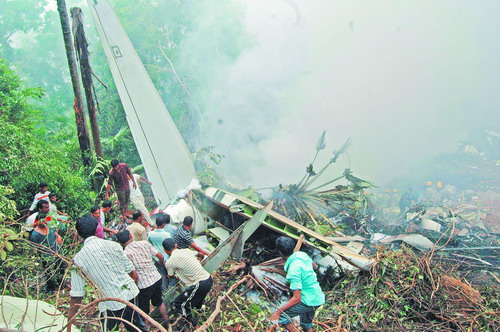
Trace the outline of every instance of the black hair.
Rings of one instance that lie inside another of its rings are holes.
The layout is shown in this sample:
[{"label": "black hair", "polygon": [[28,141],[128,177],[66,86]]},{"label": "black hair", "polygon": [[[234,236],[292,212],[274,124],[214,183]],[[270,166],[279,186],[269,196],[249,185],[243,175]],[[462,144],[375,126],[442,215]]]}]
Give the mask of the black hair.
[{"label": "black hair", "polygon": [[293,254],[293,253],[295,246],[295,241],[289,237],[283,236],[281,236],[277,238],[276,243],[276,247],[277,249],[283,257],[288,257]]},{"label": "black hair", "polygon": [[170,222],[170,216],[168,214],[164,214],[160,216],[156,219],[156,224],[157,226],[161,226],[165,224],[169,224]]},{"label": "black hair", "polygon": [[119,161],[115,159],[114,159],[112,160],[111,161],[111,165],[113,168],[119,164]]},{"label": "black hair", "polygon": [[175,247],[175,243],[173,239],[171,238],[167,238],[163,240],[162,245],[165,251],[173,251],[171,250]]},{"label": "black hair", "polygon": [[56,194],[52,192],[48,195],[49,198],[57,196],[56,195]]},{"label": "black hair", "polygon": [[93,206],[92,206],[90,210],[91,212],[92,213],[93,213],[101,208],[100,207],[99,205],[95,205]]},{"label": "black hair", "polygon": [[40,182],[39,186],[38,186],[40,189],[44,187],[48,187],[47,183],[43,182]]},{"label": "black hair", "polygon": [[104,200],[102,204],[103,209],[104,208],[108,208],[112,207],[112,202],[109,200]]},{"label": "black hair", "polygon": [[95,236],[98,224],[97,220],[90,215],[85,215],[81,217],[76,221],[76,229],[79,235],[80,236],[85,239],[91,236]]},{"label": "black hair", "polygon": [[133,213],[132,218],[133,220],[137,220],[142,216],[142,212],[138,210],[137,210]]},{"label": "black hair", "polygon": [[46,200],[42,199],[38,201],[36,205],[37,210],[38,210],[42,209],[43,205],[44,205],[48,204],[47,205],[50,203]]},{"label": "black hair", "polygon": [[117,239],[119,243],[124,244],[130,240],[130,233],[129,231],[125,229],[116,234]]},{"label": "black hair", "polygon": [[183,225],[189,227],[187,226],[191,226],[193,222],[193,218],[189,216],[186,216],[183,221]]}]

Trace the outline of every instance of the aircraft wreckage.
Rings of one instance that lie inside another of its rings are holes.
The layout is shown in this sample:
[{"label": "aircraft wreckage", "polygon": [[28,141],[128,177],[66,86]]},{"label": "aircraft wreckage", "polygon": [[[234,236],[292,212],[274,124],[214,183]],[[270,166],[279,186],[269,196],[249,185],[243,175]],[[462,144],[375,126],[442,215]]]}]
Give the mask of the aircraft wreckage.
[{"label": "aircraft wreckage", "polygon": [[96,26],[136,145],[147,176],[153,183],[152,190],[160,210],[168,211],[182,209],[181,213],[193,215],[195,220],[194,233],[200,233],[206,230],[206,219],[221,221],[228,217],[238,221],[227,228],[220,227],[209,231],[216,235],[221,241],[217,248],[204,261],[205,268],[210,272],[214,271],[230,256],[241,258],[244,244],[257,229],[264,227],[266,231],[287,235],[295,239],[303,238],[303,244],[320,252],[324,258],[318,262],[325,267],[338,264],[351,269],[369,269],[374,261],[292,220],[272,210],[273,201],[264,206],[251,200],[217,188],[209,187],[199,193],[210,208],[203,212],[189,204],[186,197],[196,173],[191,154],[186,145],[153,83],[113,9],[107,0],[87,0],[94,22]]}]

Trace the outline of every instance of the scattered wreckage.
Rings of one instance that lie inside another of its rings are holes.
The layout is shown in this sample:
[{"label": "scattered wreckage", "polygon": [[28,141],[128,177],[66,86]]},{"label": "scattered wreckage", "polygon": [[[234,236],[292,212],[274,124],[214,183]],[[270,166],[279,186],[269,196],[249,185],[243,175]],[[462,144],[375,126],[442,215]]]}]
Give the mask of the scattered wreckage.
[{"label": "scattered wreckage", "polygon": [[[339,217],[356,224],[351,235],[338,232],[326,236],[273,210],[273,200],[265,205],[222,189],[192,185],[196,174],[191,155],[118,18],[107,0],[87,1],[97,29],[138,150],[147,176],[153,183],[152,189],[159,209],[169,213],[174,221],[180,222],[185,215],[195,216],[194,232],[209,234],[217,239],[218,245],[203,263],[209,272],[213,272],[231,256],[237,259],[242,259],[245,244],[253,237],[264,237],[270,234],[282,234],[294,238],[310,252],[323,271],[331,271],[344,280],[331,286],[333,290],[353,282],[353,287],[345,297],[330,303],[332,311],[327,313],[323,326],[332,327],[339,331],[350,329],[373,329],[377,323],[396,324],[389,327],[404,329],[409,316],[423,324],[410,326],[416,329],[436,320],[445,321],[436,327],[451,328],[466,326],[472,329],[481,316],[468,316],[468,325],[463,325],[454,313],[438,313],[433,296],[445,289],[453,289],[468,294],[467,298],[480,308],[483,301],[480,294],[470,286],[440,270],[435,272],[431,262],[434,253],[456,250],[498,250],[498,230],[491,230],[480,217],[483,209],[464,205],[449,209],[440,207],[411,211],[396,225],[386,225],[378,219],[378,231],[367,231],[367,224],[374,221],[374,214],[356,219],[352,214]],[[241,261],[228,270],[234,272],[240,269],[250,269],[252,276],[251,282],[278,294],[286,289],[280,259],[271,259],[252,266]],[[315,193],[307,199],[320,201],[326,206],[332,203],[331,197],[351,197],[354,210],[369,203],[362,192],[372,184],[355,177],[347,169],[343,176],[352,183],[355,190],[343,187]],[[418,260],[413,253],[393,255],[389,252],[376,249],[380,245],[390,246],[400,242],[431,255]],[[307,176],[295,186],[289,186],[288,194],[298,188],[303,190],[302,194],[310,194],[304,190],[322,174],[325,168],[316,173],[311,164],[307,169]],[[477,261],[483,266],[498,269],[498,256],[483,258],[460,255]],[[387,323],[380,313],[380,305],[398,309],[393,320]],[[342,274],[344,270],[371,271],[353,279],[357,274]],[[333,163],[348,145],[349,140],[334,156],[325,167]],[[178,289],[173,286],[163,299],[168,302]],[[346,298],[359,295],[353,308]],[[409,291],[417,288],[422,293],[414,297]],[[321,138],[316,152],[325,148]],[[323,216],[327,227],[332,227],[327,216]],[[420,306],[429,312],[424,316],[419,311]],[[332,312],[340,316],[332,323]],[[366,313],[365,317],[359,317],[358,311]],[[217,301],[216,313],[222,303]],[[366,290],[381,290],[376,294]],[[477,246],[478,241],[488,241]],[[358,326],[353,316],[361,322]],[[465,243],[475,246],[459,246]],[[231,290],[240,284],[235,282]],[[365,293],[373,295],[365,299]],[[447,292],[442,298],[450,298]],[[468,301],[461,297],[456,301]],[[440,273],[435,281],[435,273]],[[406,269],[399,269],[402,264]]]}]

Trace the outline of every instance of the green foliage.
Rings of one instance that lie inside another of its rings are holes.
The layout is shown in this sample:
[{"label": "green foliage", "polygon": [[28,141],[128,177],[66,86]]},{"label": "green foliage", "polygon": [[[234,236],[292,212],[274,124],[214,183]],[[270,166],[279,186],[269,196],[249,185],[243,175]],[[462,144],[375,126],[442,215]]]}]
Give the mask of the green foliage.
[{"label": "green foliage", "polygon": [[319,311],[316,318],[319,321],[335,318],[337,330],[364,331],[384,330],[391,331],[407,329],[412,331],[435,330],[455,330],[459,331],[474,330],[498,330],[498,323],[488,318],[488,312],[494,315],[498,308],[489,304],[474,303],[459,289],[452,289],[440,284],[443,276],[453,273],[428,256],[418,256],[408,248],[395,251],[378,250],[377,255],[378,262],[373,267],[371,273],[345,275],[333,288],[327,292],[327,301]]},{"label": "green foliage", "polygon": [[9,186],[5,186],[0,184],[0,220],[11,220],[15,218],[17,214],[17,209],[16,202],[8,198],[15,192],[13,188]]},{"label": "green foliage", "polygon": [[28,208],[34,195],[38,189],[38,184],[42,181],[49,183],[49,190],[57,193],[61,200],[59,207],[69,213],[79,213],[91,203],[90,186],[80,160],[80,156],[75,140],[62,140],[47,139],[46,131],[35,126],[38,125],[37,112],[29,104],[29,97],[40,97],[37,89],[27,89],[22,86],[22,82],[8,66],[5,61],[0,60],[0,81],[5,89],[2,90],[2,113],[0,117],[0,184],[11,189],[8,198],[17,203],[17,208],[23,210]]},{"label": "green foliage", "polygon": [[202,183],[209,186],[223,186],[225,181],[222,175],[218,172],[217,167],[221,162],[224,156],[214,152],[215,148],[214,146],[208,146],[200,149],[196,155],[195,161],[196,175],[197,179]]}]

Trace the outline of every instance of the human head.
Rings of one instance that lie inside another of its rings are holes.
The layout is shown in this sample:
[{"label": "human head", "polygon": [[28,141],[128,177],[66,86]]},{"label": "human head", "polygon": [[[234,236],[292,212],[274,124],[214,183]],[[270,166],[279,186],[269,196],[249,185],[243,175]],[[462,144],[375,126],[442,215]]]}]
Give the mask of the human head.
[{"label": "human head", "polygon": [[93,217],[90,215],[86,215],[81,217],[76,221],[76,229],[79,235],[80,236],[84,239],[86,239],[91,236],[95,236],[98,224],[97,220]]},{"label": "human head", "polygon": [[129,231],[125,229],[125,230],[120,231],[116,236],[119,243],[120,243],[123,245],[127,244],[127,242],[132,241],[132,237]]},{"label": "human head", "polygon": [[47,214],[49,211],[50,205],[49,207],[49,202],[46,200],[43,199],[38,201],[36,206],[39,213]]},{"label": "human head", "polygon": [[43,182],[41,182],[38,187],[39,187],[40,192],[42,192],[42,193],[48,190],[48,186],[47,183]]},{"label": "human head", "polygon": [[99,219],[100,217],[100,215],[101,209],[99,205],[96,205],[92,206],[90,210],[91,212],[92,217],[96,218],[94,219]]},{"label": "human head", "polygon": [[168,214],[164,214],[160,216],[156,219],[156,222],[157,228],[163,228],[165,225],[170,223],[170,216]]},{"label": "human head", "polygon": [[111,210],[112,206],[112,202],[109,200],[104,200],[102,204],[102,210],[104,213],[108,213]]},{"label": "human head", "polygon": [[164,249],[165,252],[170,255],[173,250],[177,247],[177,245],[172,238],[167,238],[163,240],[162,245]]},{"label": "human head", "polygon": [[119,165],[119,161],[115,159],[114,159],[112,160],[111,161],[111,165],[113,169],[117,169],[115,168]]},{"label": "human head", "polygon": [[276,241],[276,247],[282,257],[286,258],[293,254],[293,253],[295,246],[295,241],[289,237],[284,236],[280,236]]},{"label": "human head", "polygon": [[143,216],[141,211],[137,210],[133,213],[132,217],[133,221],[140,222],[143,220]]},{"label": "human head", "polygon": [[42,213],[38,213],[35,219],[35,223],[36,223],[43,226],[47,224],[47,220],[46,219],[47,215]]},{"label": "human head", "polygon": [[192,226],[193,222],[193,218],[189,216],[186,216],[183,221],[183,224],[186,229],[190,229]]},{"label": "human head", "polygon": [[50,201],[54,203],[55,201],[56,203],[57,197],[55,193],[54,193],[50,193],[48,196]]}]

